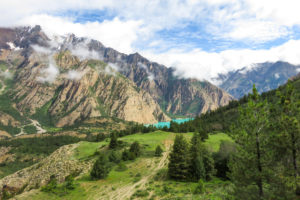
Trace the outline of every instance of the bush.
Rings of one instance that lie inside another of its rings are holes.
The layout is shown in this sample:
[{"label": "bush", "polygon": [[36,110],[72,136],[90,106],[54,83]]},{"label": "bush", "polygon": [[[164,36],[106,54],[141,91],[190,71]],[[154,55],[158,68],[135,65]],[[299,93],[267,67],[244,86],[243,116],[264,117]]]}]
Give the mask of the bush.
[{"label": "bush", "polygon": [[108,158],[110,162],[116,163],[116,164],[120,163],[121,159],[121,156],[119,152],[117,151],[112,151],[109,156]]},{"label": "bush", "polygon": [[24,127],[24,131],[28,134],[33,134],[37,133],[37,130],[35,126],[33,125],[28,125]]},{"label": "bush", "polygon": [[137,142],[135,142],[131,144],[129,151],[133,153],[135,157],[139,157],[141,154],[141,148],[139,143]]},{"label": "bush", "polygon": [[50,179],[47,185],[43,186],[41,189],[41,191],[50,193],[53,192],[54,192],[54,191],[57,187],[57,180],[56,180],[54,175],[51,175]]},{"label": "bush", "polygon": [[110,139],[109,148],[112,149],[114,149],[118,147],[117,133],[113,132],[112,134],[111,132]]},{"label": "bush", "polygon": [[101,154],[100,154],[99,158],[96,161],[93,166],[92,170],[90,174],[93,179],[103,179],[107,177],[111,169],[111,166],[108,161],[105,155]]},{"label": "bush", "polygon": [[130,150],[124,150],[122,153],[122,160],[124,161],[131,160],[135,160],[136,158],[136,154],[133,152],[128,151]]},{"label": "bush", "polygon": [[160,145],[157,145],[155,152],[155,156],[158,157],[162,156],[163,149],[162,149]]},{"label": "bush", "polygon": [[204,183],[202,180],[203,179],[200,179],[197,186],[196,187],[194,191],[194,194],[203,194],[205,192],[205,188]]},{"label": "bush", "polygon": [[128,169],[126,165],[122,162],[120,162],[117,167],[115,171],[120,171],[118,172],[126,171]]},{"label": "bush", "polygon": [[101,133],[97,134],[95,141],[96,139],[96,142],[100,142],[104,140],[106,137],[104,133]]}]

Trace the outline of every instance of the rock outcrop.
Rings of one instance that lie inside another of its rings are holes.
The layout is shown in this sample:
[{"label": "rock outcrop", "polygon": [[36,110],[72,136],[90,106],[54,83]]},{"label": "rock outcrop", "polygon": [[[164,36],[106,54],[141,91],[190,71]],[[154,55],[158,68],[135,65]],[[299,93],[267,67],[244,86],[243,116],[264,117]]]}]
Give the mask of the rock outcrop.
[{"label": "rock outcrop", "polygon": [[73,159],[74,150],[80,144],[74,144],[70,145],[67,145],[60,148],[54,152],[49,156],[40,162],[27,168],[21,170],[0,180],[0,196],[4,189],[11,194],[16,194],[23,191],[26,191],[46,185],[49,181],[51,176],[54,175],[58,182],[63,182],[67,176],[74,173],[83,174],[87,173],[92,167],[92,162],[83,162]]}]

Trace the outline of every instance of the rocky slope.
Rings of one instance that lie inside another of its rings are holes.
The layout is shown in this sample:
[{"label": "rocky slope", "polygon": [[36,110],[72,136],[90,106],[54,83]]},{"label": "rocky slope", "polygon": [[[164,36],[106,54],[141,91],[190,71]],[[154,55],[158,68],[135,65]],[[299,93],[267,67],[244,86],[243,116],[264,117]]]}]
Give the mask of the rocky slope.
[{"label": "rocky slope", "polygon": [[71,145],[67,145],[60,148],[54,152],[49,156],[40,162],[27,168],[21,170],[0,180],[0,197],[2,196],[1,194],[5,191],[10,194],[17,194],[21,192],[30,190],[35,188],[39,188],[42,186],[47,184],[53,174],[59,183],[60,182],[64,181],[67,176],[74,173],[78,174],[82,174],[86,173],[90,170],[92,165],[92,161],[88,161],[83,162],[73,158],[74,151],[78,146],[80,144],[73,144]]},{"label": "rocky slope", "polygon": [[[120,53],[113,49],[104,47],[100,42],[91,39],[87,44],[90,50],[97,52],[100,57],[105,61],[103,62],[112,63],[117,67],[118,71],[134,82],[139,87],[150,93],[152,97],[156,100],[164,111],[172,115],[185,115],[194,116],[215,109],[220,106],[226,105],[233,97],[221,89],[206,81],[198,81],[194,79],[184,79],[174,76],[174,69],[166,67],[157,63],[148,60],[137,53],[128,55]],[[79,46],[83,42],[74,36],[72,39],[72,45]]]},{"label": "rocky slope", "polygon": [[268,63],[255,64],[254,67],[247,68],[247,67],[242,68],[242,69],[230,72],[227,74],[220,75],[217,80],[222,82],[219,86],[231,94],[236,98],[240,98],[245,95],[252,91],[253,84],[255,84],[257,88],[260,93],[274,89],[281,85],[283,85],[290,77],[294,76],[299,72],[300,66],[294,65],[284,62],[279,61],[275,63]]},{"label": "rocky slope", "polygon": [[[18,117],[29,116],[38,120],[44,125],[62,127],[76,124],[92,117],[114,117],[129,121],[133,121],[141,123],[154,123],[158,121],[167,121],[171,119],[165,113],[172,115],[194,115],[215,109],[219,106],[227,104],[232,98],[227,93],[208,82],[201,82],[191,79],[181,79],[173,75],[173,69],[151,62],[138,54],[125,55],[114,50],[103,46],[100,42],[84,38],[78,38],[73,35],[52,37],[51,39],[44,34],[40,27],[29,27],[12,29],[0,28],[0,61],[4,67],[0,68],[0,76],[13,79],[4,84],[5,89],[2,93],[12,98],[15,104],[10,105],[15,112],[20,112]],[[15,115],[10,116],[16,119]]]}]

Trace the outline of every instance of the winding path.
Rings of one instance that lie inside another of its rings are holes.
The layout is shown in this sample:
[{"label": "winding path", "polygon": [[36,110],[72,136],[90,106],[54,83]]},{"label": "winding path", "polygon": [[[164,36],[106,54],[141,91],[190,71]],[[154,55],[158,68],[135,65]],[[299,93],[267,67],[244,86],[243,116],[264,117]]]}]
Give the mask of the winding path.
[{"label": "winding path", "polygon": [[124,186],[124,187],[119,188],[115,191],[111,193],[110,192],[109,199],[121,200],[119,199],[128,199],[134,194],[137,189],[137,186],[140,190],[141,189],[145,188],[146,183],[148,183],[157,173],[157,172],[165,166],[167,165],[168,161],[168,156],[170,152],[170,148],[173,142],[172,140],[165,140],[164,143],[166,150],[163,154],[157,166],[154,165],[156,165],[153,159],[151,166],[152,170],[152,171],[150,174],[144,177],[139,181],[133,184]]}]

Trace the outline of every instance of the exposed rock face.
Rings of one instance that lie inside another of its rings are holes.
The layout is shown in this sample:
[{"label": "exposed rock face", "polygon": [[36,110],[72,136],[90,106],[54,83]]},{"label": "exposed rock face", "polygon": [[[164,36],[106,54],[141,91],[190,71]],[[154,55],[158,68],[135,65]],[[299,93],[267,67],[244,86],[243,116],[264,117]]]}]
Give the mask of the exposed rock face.
[{"label": "exposed rock face", "polygon": [[9,115],[5,113],[0,111],[0,124],[5,125],[3,126],[7,126],[9,125],[15,127],[19,126],[20,124],[20,122],[16,120],[12,117]]},{"label": "exposed rock face", "polygon": [[257,64],[252,68],[242,68],[242,69],[230,72],[227,74],[219,76],[219,80],[222,84],[218,85],[236,98],[240,98],[252,91],[253,84],[255,84],[257,89],[260,93],[274,89],[286,83],[286,82],[290,77],[294,76],[299,72],[300,66],[294,65],[284,62],[279,61],[275,63],[268,63],[270,62]]},{"label": "exposed rock face", "polygon": [[[59,127],[67,126],[91,117],[108,116],[141,123],[154,123],[160,120],[165,121],[170,120],[168,116],[163,113],[159,106],[148,93],[143,90],[138,89],[132,82],[116,72],[109,74],[105,71],[110,67],[101,61],[91,60],[87,60],[79,61],[78,57],[72,56],[69,51],[64,51],[54,57],[58,68],[63,72],[57,77],[53,83],[47,84],[36,81],[41,75],[41,70],[43,67],[43,60],[38,60],[36,55],[32,54],[28,60],[29,62],[18,75],[18,83],[15,88],[16,94],[16,99],[21,99],[17,105],[18,109],[24,112],[26,111],[33,115],[39,110],[47,111],[52,118],[54,124]],[[82,77],[67,77],[71,66],[76,66],[76,74]]]},{"label": "exposed rock face", "polygon": [[[148,60],[137,53],[128,55],[120,53],[110,48],[107,48],[97,41],[92,40],[87,44],[91,50],[97,51],[106,63],[113,63],[117,65],[119,69],[118,70],[128,78],[136,83],[137,86],[150,93],[153,98],[158,102],[163,110],[170,114],[185,115],[197,115],[227,104],[234,98],[224,91],[206,81],[199,81],[192,79],[182,79],[173,75],[174,69],[166,67],[157,63]],[[79,45],[80,43],[78,39],[74,38],[73,39],[72,45]]]},{"label": "exposed rock face", "polygon": [[91,169],[92,163],[90,162],[82,162],[72,158],[75,148],[80,144],[73,144],[71,145],[67,145],[60,148],[54,152],[49,156],[40,162],[30,167],[21,170],[0,180],[0,196],[4,189],[8,189],[9,194],[10,192],[15,194],[21,190],[27,191],[32,189],[46,185],[50,179],[50,176],[54,175],[58,182],[63,182],[66,177],[67,176],[73,173],[87,173]]},{"label": "exposed rock face", "polygon": [[[158,121],[168,121],[171,119],[164,113],[186,115],[194,115],[215,109],[219,106],[226,104],[233,98],[222,90],[207,82],[201,82],[191,79],[181,79],[173,75],[173,69],[149,61],[138,54],[125,55],[114,50],[103,46],[100,42],[83,38],[78,38],[73,35],[50,39],[42,32],[40,26],[34,28],[0,29],[0,45],[2,49],[0,53],[0,59],[9,64],[14,74],[14,86],[10,88],[16,102],[16,108],[20,111],[46,123],[60,127],[72,125],[89,118],[102,116],[115,117],[129,121],[133,121],[141,123],[154,123]],[[109,63],[110,67],[105,63]]]}]

